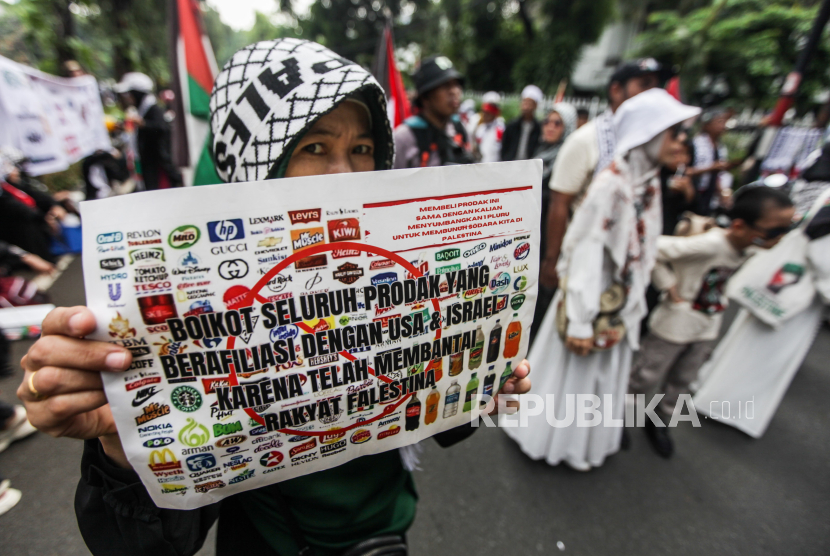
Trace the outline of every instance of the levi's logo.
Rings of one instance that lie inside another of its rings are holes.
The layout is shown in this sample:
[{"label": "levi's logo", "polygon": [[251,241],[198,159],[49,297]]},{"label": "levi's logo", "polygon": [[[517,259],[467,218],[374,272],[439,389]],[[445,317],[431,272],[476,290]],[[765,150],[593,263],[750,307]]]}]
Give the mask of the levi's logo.
[{"label": "levi's logo", "polygon": [[295,211],[288,211],[289,217],[293,226],[302,223],[308,223],[321,220],[321,211],[320,207],[315,209],[310,209]]}]

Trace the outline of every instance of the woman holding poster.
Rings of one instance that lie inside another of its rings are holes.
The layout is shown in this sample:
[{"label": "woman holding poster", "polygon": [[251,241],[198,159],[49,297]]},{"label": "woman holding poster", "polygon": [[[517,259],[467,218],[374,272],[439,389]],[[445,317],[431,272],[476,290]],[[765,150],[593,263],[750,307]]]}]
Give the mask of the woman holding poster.
[{"label": "woman holding poster", "polygon": [[699,109],[683,105],[663,90],[653,89],[626,101],[614,115],[617,143],[615,163],[594,178],[585,201],[576,212],[565,237],[557,271],[565,279],[552,304],[557,310],[548,311],[529,356],[534,365],[546,370],[531,392],[545,397],[545,412],[529,418],[527,427],[504,428],[529,457],[556,465],[563,461],[576,470],[585,471],[602,465],[606,456],[619,450],[622,428],[606,422],[587,424],[580,406],[587,396],[595,395],[595,407],[605,420],[622,418],[633,350],[638,348],[640,322],[646,313],[645,291],[655,259],[656,241],[662,228],[660,190],[657,174],[661,164],[671,162],[681,149],[685,135],[680,128],[680,123],[699,114]]},{"label": "woman holding poster", "polygon": [[[52,435],[86,439],[76,503],[80,531],[94,555],[153,554],[193,554],[200,548],[210,527],[219,518],[216,555],[246,554],[292,556],[302,553],[320,556],[369,553],[371,548],[385,548],[384,555],[406,554],[405,534],[414,519],[417,496],[411,474],[396,449],[352,460],[344,465],[239,494],[221,502],[188,511],[157,508],[127,459],[102,387],[100,372],[120,372],[129,368],[133,359],[130,351],[110,343],[83,340],[96,329],[94,315],[84,307],[54,310],[44,321],[44,335],[24,358],[25,378],[17,393],[27,404],[31,423]],[[216,79],[211,99],[211,120],[216,171],[224,181],[233,182],[389,169],[395,153],[383,90],[366,70],[317,44],[291,38],[252,44],[236,53]],[[523,360],[501,391],[509,394],[529,391],[529,365]],[[435,436],[444,447],[471,435],[472,427],[460,427]],[[144,446],[151,448],[167,445],[152,437]]]}]

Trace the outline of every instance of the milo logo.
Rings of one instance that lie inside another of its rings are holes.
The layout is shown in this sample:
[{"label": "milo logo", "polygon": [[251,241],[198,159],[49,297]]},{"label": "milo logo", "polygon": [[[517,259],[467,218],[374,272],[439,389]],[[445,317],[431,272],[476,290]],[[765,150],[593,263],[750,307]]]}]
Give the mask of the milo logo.
[{"label": "milo logo", "polygon": [[435,253],[435,262],[442,262],[452,260],[460,257],[460,249],[454,248],[446,249]]},{"label": "milo logo", "polygon": [[198,242],[200,236],[200,232],[199,228],[193,225],[183,225],[173,230],[168,237],[168,244],[175,249],[183,249],[191,247]]}]

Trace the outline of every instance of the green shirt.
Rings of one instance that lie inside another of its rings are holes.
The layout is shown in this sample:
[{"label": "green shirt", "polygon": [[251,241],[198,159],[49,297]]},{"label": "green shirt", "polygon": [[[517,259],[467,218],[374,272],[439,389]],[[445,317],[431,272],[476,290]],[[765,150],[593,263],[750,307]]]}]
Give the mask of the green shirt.
[{"label": "green shirt", "polygon": [[333,556],[365,539],[386,534],[404,534],[414,520],[417,500],[417,494],[411,474],[402,467],[398,450],[361,457],[340,466],[241,494],[248,518],[263,538],[282,556],[296,556],[298,549],[279,505],[273,495],[273,489],[279,489],[295,517],[304,535],[314,550],[315,556]]}]

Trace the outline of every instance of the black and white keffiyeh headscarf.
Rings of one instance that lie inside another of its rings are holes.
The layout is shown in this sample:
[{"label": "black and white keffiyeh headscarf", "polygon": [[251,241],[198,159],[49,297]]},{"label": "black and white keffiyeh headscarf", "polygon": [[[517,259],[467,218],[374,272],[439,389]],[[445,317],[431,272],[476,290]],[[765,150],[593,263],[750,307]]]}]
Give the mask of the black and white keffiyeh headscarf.
[{"label": "black and white keffiyeh headscarf", "polygon": [[308,129],[321,117],[330,112],[349,97],[356,95],[368,106],[371,116],[375,146],[375,169],[391,169],[394,156],[392,132],[386,113],[386,101],[383,89],[367,70],[314,42],[291,38],[283,38],[249,45],[235,53],[216,78],[210,100],[212,144],[217,174],[226,182],[252,181],[278,177],[277,172]]}]

